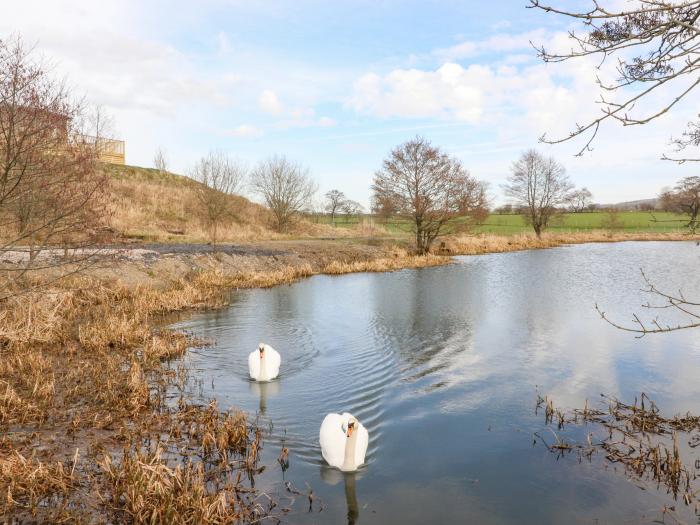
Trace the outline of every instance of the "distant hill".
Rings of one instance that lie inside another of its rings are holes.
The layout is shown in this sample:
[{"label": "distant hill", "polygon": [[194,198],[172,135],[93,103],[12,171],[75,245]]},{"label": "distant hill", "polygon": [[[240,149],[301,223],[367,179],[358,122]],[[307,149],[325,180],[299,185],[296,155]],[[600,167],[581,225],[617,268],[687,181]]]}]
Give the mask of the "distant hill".
[{"label": "distant hill", "polygon": [[[110,181],[111,203],[111,227],[120,237],[161,242],[208,242],[207,231],[200,219],[201,213],[195,190],[201,183],[184,176],[149,168],[124,165],[103,164],[101,168],[108,173]],[[220,228],[220,241],[225,242],[236,242],[278,238],[283,236],[270,229],[270,212],[264,207],[241,196],[234,195],[230,197],[232,214]],[[300,221],[293,235],[313,235],[324,233],[315,231],[326,227]]]},{"label": "distant hill", "polygon": [[642,209],[649,206],[656,208],[658,200],[657,198],[651,198],[647,199],[642,199],[622,202],[611,204],[601,204],[597,207],[606,208],[616,208],[620,210],[637,210]]}]

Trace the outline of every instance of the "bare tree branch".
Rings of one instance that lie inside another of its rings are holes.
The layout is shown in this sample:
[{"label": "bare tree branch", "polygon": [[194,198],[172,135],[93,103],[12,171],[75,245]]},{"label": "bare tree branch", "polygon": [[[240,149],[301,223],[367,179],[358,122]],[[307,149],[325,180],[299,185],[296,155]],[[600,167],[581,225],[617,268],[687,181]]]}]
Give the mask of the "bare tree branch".
[{"label": "bare tree branch", "polygon": [[[583,135],[589,135],[577,156],[589,151],[601,125],[607,121],[616,121],[626,126],[647,124],[668,112],[689,95],[700,83],[700,1],[638,0],[635,7],[622,11],[608,9],[598,0],[592,0],[592,7],[586,11],[575,11],[544,4],[541,0],[530,0],[529,7],[573,19],[582,25],[582,32],[570,31],[569,36],[574,45],[568,52],[550,52],[542,46],[536,47],[539,57],[545,61],[555,63],[588,56],[599,56],[601,64],[611,57],[616,57],[618,78],[608,82],[597,79],[601,92],[600,104],[602,115],[583,124],[577,124],[568,136],[552,139],[542,136],[541,141],[552,144],[564,142]],[[700,146],[699,122],[691,122],[679,139],[673,140],[678,152],[690,147]],[[643,102],[651,99],[650,95],[663,87],[668,88],[672,95],[658,107],[641,116],[636,116],[632,113]],[[662,155],[663,159],[681,163],[700,160],[692,156]],[[606,98],[605,93],[621,93],[621,100]],[[626,93],[628,87],[635,89]]]}]

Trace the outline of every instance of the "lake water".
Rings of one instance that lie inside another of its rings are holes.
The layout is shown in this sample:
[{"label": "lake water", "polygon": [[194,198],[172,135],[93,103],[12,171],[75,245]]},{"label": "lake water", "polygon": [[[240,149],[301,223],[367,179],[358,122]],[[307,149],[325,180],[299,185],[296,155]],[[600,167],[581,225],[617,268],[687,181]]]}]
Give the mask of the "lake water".
[{"label": "lake water", "polygon": [[[205,398],[216,398],[221,408],[238,407],[274,424],[265,442],[263,461],[269,467],[258,481],[265,490],[284,495],[284,479],[305,492],[307,482],[322,503],[307,514],[303,500],[284,521],[298,523],[416,524],[428,523],[647,523],[659,517],[658,509],[674,502],[662,487],[634,481],[600,457],[580,463],[574,454],[559,459],[540,444],[533,445],[533,434],[546,428],[542,415],[534,412],[538,392],[565,408],[582,407],[587,399],[595,406],[602,392],[631,402],[641,391],[650,395],[665,413],[700,412],[700,329],[636,338],[603,322],[595,310],[596,303],[616,320],[625,321],[647,301],[639,268],[660,285],[700,298],[700,248],[693,243],[634,242],[614,244],[589,244],[545,250],[462,257],[450,266],[387,273],[313,277],[289,286],[236,292],[227,309],[197,314],[176,325],[217,341],[215,347],[195,350],[188,356]],[[351,411],[371,434],[366,465],[354,474],[344,474],[324,466],[317,435],[325,413]],[[273,346],[283,356],[280,379],[267,385],[249,382],[246,358],[261,340]],[[275,461],[283,445],[290,449],[290,467],[285,474]],[[690,523],[698,522],[693,510],[676,502],[678,512]]]}]

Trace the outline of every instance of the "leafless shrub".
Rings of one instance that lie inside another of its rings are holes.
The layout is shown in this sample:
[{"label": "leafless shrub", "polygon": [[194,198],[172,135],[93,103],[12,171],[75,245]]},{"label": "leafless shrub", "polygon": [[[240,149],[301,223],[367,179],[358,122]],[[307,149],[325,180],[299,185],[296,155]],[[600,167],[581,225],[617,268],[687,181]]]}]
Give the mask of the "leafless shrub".
[{"label": "leafless shrub", "polygon": [[154,156],[153,161],[154,166],[158,171],[162,175],[168,172],[168,163],[166,154],[162,148],[158,148]]},{"label": "leafless shrub", "polygon": [[251,178],[252,190],[261,197],[274,216],[275,228],[279,231],[284,231],[289,227],[295,216],[299,214],[310,204],[317,189],[317,185],[309,176],[308,170],[282,156],[273,156],[259,163],[252,173]]},{"label": "leafless shrub", "polygon": [[231,159],[224,153],[220,151],[215,151],[200,159],[190,172],[190,177],[201,183],[196,193],[209,234],[211,243],[216,243],[218,239],[218,230],[223,220],[232,213],[230,196],[238,193],[243,186],[247,172],[245,168]]},{"label": "leafless shrub", "polygon": [[618,208],[614,207],[607,208],[606,216],[602,220],[602,228],[609,230],[619,230],[624,228],[624,224],[620,216],[620,212]]}]

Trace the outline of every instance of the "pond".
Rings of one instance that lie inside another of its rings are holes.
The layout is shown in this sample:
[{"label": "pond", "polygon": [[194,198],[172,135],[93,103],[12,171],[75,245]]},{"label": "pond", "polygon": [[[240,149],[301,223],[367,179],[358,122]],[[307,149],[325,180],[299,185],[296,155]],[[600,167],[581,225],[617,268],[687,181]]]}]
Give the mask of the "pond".
[{"label": "pond", "polygon": [[[559,458],[532,438],[546,427],[543,415],[534,413],[538,394],[552,398],[558,406],[571,408],[599,402],[601,392],[629,402],[644,391],[667,413],[700,412],[700,329],[636,338],[605,323],[595,310],[596,303],[616,320],[627,321],[646,302],[640,268],[658,284],[700,299],[700,248],[693,242],[630,242],[570,246],[545,250],[461,257],[448,266],[388,273],[313,277],[292,285],[233,293],[231,307],[197,314],[176,326],[216,340],[215,347],[192,350],[188,357],[205,399],[216,398],[221,408],[239,407],[273,424],[265,442],[263,461],[268,467],[258,482],[267,490],[283,494],[285,479],[304,492],[309,484],[319,500],[311,512],[299,505],[284,521],[295,523],[417,524],[422,523],[645,523],[657,518],[664,504],[675,504],[680,515],[696,523],[693,510],[672,499],[663,487],[638,482],[601,458],[581,462],[574,454]],[[318,441],[319,426],[327,412],[352,412],[371,434],[366,464],[355,474],[343,474],[324,465]],[[248,380],[247,356],[263,340],[282,354],[281,377],[270,384],[257,384]],[[290,450],[290,468],[284,473],[275,461],[283,445]],[[675,321],[668,310],[659,312]]]}]

